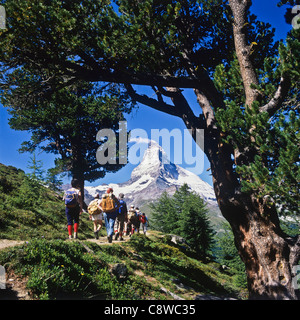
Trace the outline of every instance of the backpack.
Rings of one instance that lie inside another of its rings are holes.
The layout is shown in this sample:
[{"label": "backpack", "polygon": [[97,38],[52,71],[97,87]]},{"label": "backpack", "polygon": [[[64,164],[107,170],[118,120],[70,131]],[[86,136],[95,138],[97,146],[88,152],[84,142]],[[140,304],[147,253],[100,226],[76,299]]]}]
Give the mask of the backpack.
[{"label": "backpack", "polygon": [[147,223],[146,222],[146,216],[142,215],[140,217],[140,222],[143,224]]},{"label": "backpack", "polygon": [[119,211],[119,215],[122,216],[124,215],[124,217],[127,211],[126,204],[124,200],[119,200],[120,206]]},{"label": "backpack", "polygon": [[92,215],[100,214],[101,212],[101,211],[98,206],[98,199],[96,199],[92,201],[91,202],[88,207],[87,209],[89,214]]},{"label": "backpack", "polygon": [[110,213],[114,212],[117,208],[117,204],[115,196],[111,195],[113,196],[108,196],[102,199],[101,206],[104,212],[109,213]]},{"label": "backpack", "polygon": [[135,210],[129,210],[128,213],[128,220],[132,221],[130,222],[135,222],[137,217]]},{"label": "backpack", "polygon": [[79,204],[78,201],[78,193],[76,191],[72,190],[68,190],[66,191],[65,192],[65,203],[66,207],[70,208],[74,208]]}]

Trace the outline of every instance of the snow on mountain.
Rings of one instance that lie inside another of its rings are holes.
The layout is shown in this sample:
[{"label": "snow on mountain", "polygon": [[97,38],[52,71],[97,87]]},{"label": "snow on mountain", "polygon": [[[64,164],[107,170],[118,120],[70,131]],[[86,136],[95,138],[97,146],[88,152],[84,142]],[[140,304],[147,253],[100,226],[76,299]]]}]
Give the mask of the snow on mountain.
[{"label": "snow on mountain", "polygon": [[209,184],[203,181],[200,177],[179,166],[168,161],[168,158],[165,152],[155,141],[151,140],[147,149],[141,162],[132,172],[130,180],[124,183],[118,184],[101,185],[96,187],[89,186],[85,187],[85,200],[88,204],[98,192],[101,196],[106,191],[108,187],[112,187],[116,196],[120,193],[124,193],[126,201],[128,205],[133,204],[140,207],[144,205],[145,203],[157,200],[164,191],[170,194],[172,194],[185,183],[194,191],[198,193],[208,204],[209,206],[218,207],[213,189]]}]

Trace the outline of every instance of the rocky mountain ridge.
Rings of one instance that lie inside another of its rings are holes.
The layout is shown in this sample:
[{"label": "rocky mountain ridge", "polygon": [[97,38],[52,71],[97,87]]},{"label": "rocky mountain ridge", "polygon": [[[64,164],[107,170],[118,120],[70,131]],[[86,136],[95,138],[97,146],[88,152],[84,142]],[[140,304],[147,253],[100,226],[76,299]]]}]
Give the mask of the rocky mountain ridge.
[{"label": "rocky mountain ridge", "polygon": [[191,190],[199,194],[205,201],[210,212],[218,219],[223,219],[219,210],[213,188],[207,183],[203,181],[200,177],[189,171],[169,161],[167,155],[160,145],[151,140],[141,162],[131,173],[131,177],[127,182],[118,184],[113,183],[109,185],[105,184],[94,187],[90,186],[85,186],[85,200],[87,204],[92,200],[97,193],[101,195],[106,192],[108,187],[112,187],[116,196],[120,193],[124,193],[126,201],[128,205],[132,204],[141,208],[147,211],[147,206],[152,202],[157,200],[165,190],[170,196],[185,183],[189,186]]}]

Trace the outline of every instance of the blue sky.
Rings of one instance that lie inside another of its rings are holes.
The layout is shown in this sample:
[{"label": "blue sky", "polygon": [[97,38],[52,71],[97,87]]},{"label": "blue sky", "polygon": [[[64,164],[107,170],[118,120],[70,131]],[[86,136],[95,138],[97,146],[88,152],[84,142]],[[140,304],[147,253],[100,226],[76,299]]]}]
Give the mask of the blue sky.
[{"label": "blue sky", "polygon": [[[8,123],[9,116],[6,109],[0,105],[0,163],[14,166],[28,172],[27,168],[29,159],[31,155],[27,153],[20,154],[17,150],[20,148],[22,142],[30,139],[30,135],[26,132],[16,131],[10,129]],[[151,138],[151,129],[161,129],[165,128],[170,131],[175,128],[177,128],[183,131],[185,127],[181,119],[173,117],[145,106],[139,104],[139,108],[131,114],[127,116],[127,121],[128,129],[132,130],[136,128],[142,128],[148,133],[148,137]],[[287,33],[292,27],[287,25],[284,18],[285,7],[279,8],[276,6],[277,0],[253,0],[252,11],[261,20],[269,23],[276,28],[276,40],[285,39]],[[104,183],[118,183],[127,181],[130,177],[131,172],[135,166],[128,164],[118,172],[113,174],[107,174],[105,178],[92,183],[87,183],[87,185],[98,185]],[[42,160],[45,170],[53,166],[54,156],[50,154],[42,154],[37,154],[38,160]],[[210,172],[206,171],[210,165],[206,158],[204,158],[204,168],[203,173],[199,174],[202,179],[212,185]],[[186,96],[191,105],[197,107],[197,103],[192,90],[186,90]],[[182,166],[188,169],[189,165],[183,163]],[[171,149],[171,161],[174,150]],[[71,181],[66,179],[65,182]]]}]

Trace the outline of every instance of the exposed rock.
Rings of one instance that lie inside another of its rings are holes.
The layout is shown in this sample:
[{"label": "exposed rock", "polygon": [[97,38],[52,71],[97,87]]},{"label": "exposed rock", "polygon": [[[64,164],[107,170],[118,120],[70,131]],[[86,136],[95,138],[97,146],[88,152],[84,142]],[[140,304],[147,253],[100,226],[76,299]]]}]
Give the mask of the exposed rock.
[{"label": "exposed rock", "polygon": [[122,263],[117,263],[119,264],[115,264],[112,268],[112,273],[119,279],[126,279],[128,274],[128,270],[126,265]]},{"label": "exposed rock", "polygon": [[199,295],[195,296],[194,300],[237,300],[236,298],[230,297],[219,297],[211,295]]},{"label": "exposed rock", "polygon": [[185,239],[184,238],[177,235],[170,235],[171,237],[171,242],[172,242],[179,245],[183,245],[188,247],[188,245]]},{"label": "exposed rock", "polygon": [[160,288],[161,292],[162,292],[168,295],[171,295],[174,299],[175,300],[184,300],[184,299],[173,293],[167,290],[166,288],[162,287]]}]

